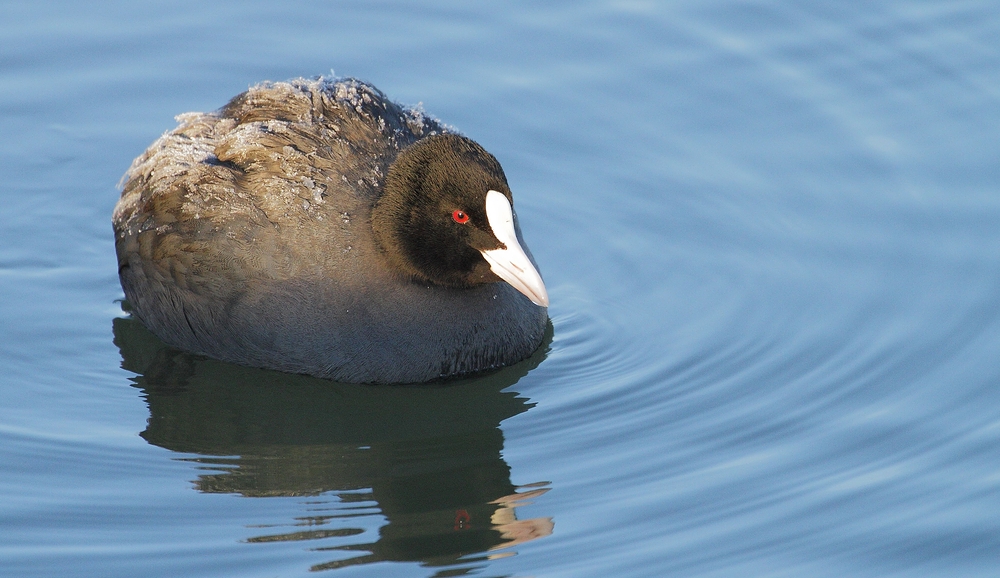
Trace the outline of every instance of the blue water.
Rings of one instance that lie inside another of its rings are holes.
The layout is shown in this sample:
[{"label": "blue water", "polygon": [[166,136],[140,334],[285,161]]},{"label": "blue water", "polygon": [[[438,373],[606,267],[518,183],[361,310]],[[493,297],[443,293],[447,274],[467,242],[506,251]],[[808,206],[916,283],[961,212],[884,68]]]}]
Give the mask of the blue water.
[{"label": "blue water", "polygon": [[[991,2],[818,2],[721,0],[710,2],[343,2],[3,3],[0,10],[0,576],[193,577],[348,576],[991,576],[1000,558],[1000,7]],[[552,333],[536,357],[495,374],[442,387],[372,389],[237,367],[168,350],[123,311],[110,226],[118,180],[131,161],[183,112],[213,110],[255,82],[332,73],[369,80],[400,103],[416,104],[481,143],[502,161],[515,196],[522,228],[550,288]]]}]

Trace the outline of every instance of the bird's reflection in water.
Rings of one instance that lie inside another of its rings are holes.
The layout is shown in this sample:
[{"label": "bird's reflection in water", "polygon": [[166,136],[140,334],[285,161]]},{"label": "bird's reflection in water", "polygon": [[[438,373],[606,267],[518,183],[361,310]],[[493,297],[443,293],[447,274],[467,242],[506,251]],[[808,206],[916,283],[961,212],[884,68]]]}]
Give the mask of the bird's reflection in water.
[{"label": "bird's reflection in water", "polygon": [[[279,496],[316,496],[302,501],[305,513],[282,528],[255,528],[260,533],[247,539],[252,543],[310,541],[311,550],[341,553],[328,562],[311,567],[316,571],[381,561],[414,561],[430,566],[475,565],[489,558],[513,554],[511,546],[551,534],[554,525],[550,518],[517,519],[516,508],[548,491],[547,482],[515,486],[501,454],[504,445],[500,421],[529,410],[531,404],[515,392],[503,391],[543,360],[551,338],[551,324],[544,346],[529,360],[486,376],[435,386],[407,387],[357,386],[236,366],[181,352],[164,345],[133,318],[116,318],[112,328],[126,369],[137,374],[133,382],[144,392],[151,415],[142,437],[150,443],[173,451],[200,455],[192,459],[207,471],[194,482],[198,491],[258,497]],[[360,516],[379,516],[385,520],[376,540],[365,539],[363,528],[350,526]],[[445,574],[463,573],[473,568],[450,568]]]}]

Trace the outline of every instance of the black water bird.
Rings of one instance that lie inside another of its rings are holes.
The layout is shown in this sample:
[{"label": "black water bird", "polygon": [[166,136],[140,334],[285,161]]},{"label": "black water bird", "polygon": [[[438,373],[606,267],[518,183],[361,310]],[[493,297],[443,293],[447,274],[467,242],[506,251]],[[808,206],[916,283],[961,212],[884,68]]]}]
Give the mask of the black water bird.
[{"label": "black water bird", "polygon": [[123,179],[124,189],[113,215],[120,280],[133,314],[164,342],[185,350],[236,363],[351,382],[406,383],[477,372],[518,362],[538,348],[546,326],[549,295],[520,233],[506,176],[497,160],[474,141],[456,133],[419,110],[396,105],[373,86],[353,79],[319,79],[257,84],[216,112],[181,114],[178,127],[160,138],[135,160]]}]

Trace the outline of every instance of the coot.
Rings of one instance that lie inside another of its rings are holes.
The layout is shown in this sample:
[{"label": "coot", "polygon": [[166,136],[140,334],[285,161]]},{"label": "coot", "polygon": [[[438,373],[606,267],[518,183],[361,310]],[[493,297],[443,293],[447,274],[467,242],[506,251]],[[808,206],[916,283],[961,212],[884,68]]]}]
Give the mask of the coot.
[{"label": "coot", "polygon": [[123,191],[113,215],[120,280],[133,314],[167,344],[230,362],[351,382],[408,383],[482,371],[524,360],[540,345],[547,319],[548,293],[521,235],[508,182],[498,161],[480,146],[417,109],[396,105],[372,85],[356,80],[316,78],[256,85],[215,112],[181,114],[178,127],[157,140],[134,162],[123,178]]}]

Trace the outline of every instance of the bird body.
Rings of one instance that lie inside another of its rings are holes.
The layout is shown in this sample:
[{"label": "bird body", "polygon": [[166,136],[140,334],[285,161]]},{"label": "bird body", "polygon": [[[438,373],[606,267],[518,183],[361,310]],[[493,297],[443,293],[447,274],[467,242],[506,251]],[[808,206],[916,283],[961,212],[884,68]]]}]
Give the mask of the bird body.
[{"label": "bird body", "polygon": [[[498,162],[482,148],[419,111],[398,106],[372,86],[356,80],[302,80],[256,85],[216,112],[181,114],[178,127],[157,140],[129,169],[113,217],[121,283],[134,315],[168,345],[237,363],[352,382],[405,383],[476,372],[513,363],[530,355],[540,344],[547,318],[545,289],[513,218],[514,243],[485,235],[496,218],[486,214],[486,197],[511,209],[511,196]],[[491,250],[507,254],[517,244],[524,258],[512,253],[513,282],[482,256]],[[514,289],[522,276],[530,287]]]}]

